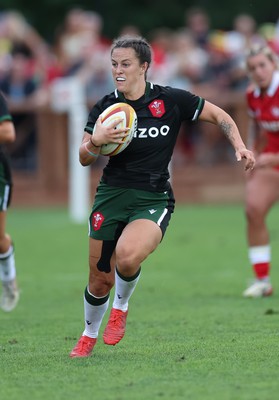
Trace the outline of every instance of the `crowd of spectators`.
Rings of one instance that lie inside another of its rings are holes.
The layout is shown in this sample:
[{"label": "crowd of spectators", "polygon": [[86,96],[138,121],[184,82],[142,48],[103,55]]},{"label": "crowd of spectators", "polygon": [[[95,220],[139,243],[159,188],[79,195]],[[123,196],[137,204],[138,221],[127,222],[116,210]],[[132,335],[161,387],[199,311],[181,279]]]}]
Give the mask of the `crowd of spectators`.
[{"label": "crowd of spectators", "polygon": [[[101,15],[93,11],[73,7],[67,14],[55,33],[53,43],[48,43],[28,22],[23,15],[15,11],[7,11],[0,13],[0,89],[5,95],[15,119],[18,141],[9,149],[13,157],[19,154],[24,155],[34,163],[30,154],[36,155],[36,125],[33,114],[42,108],[51,106],[51,88],[56,79],[71,76],[77,77],[84,87],[89,107],[104,94],[114,89],[110,73],[109,52],[112,39],[103,36],[104,21]],[[253,42],[268,43],[279,55],[279,24],[267,23],[259,26],[251,15],[239,14],[233,18],[231,29],[226,31],[217,29],[211,26],[210,16],[205,10],[198,8],[185,9],[184,25],[174,30],[167,27],[157,28],[145,35],[152,45],[154,56],[154,61],[150,69],[148,79],[153,82],[187,89],[201,95],[232,112],[235,104],[243,97],[247,82],[247,78],[244,61],[245,51]],[[183,127],[181,138],[181,158],[206,163],[218,161],[218,145],[221,153],[224,158],[223,143],[219,135],[209,129]],[[127,25],[119,28],[119,34],[141,34],[140,27]],[[208,146],[214,147],[215,151],[208,152]],[[211,159],[207,158],[211,153]]]}]

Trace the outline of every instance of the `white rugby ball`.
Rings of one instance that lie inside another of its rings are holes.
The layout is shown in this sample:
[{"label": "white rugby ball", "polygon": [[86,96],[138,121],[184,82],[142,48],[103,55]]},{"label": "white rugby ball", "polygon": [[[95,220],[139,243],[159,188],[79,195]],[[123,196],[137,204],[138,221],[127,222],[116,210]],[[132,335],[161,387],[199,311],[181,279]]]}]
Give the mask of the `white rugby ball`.
[{"label": "white rugby ball", "polygon": [[116,155],[120,153],[129,145],[133,138],[135,132],[137,128],[137,116],[135,110],[129,104],[125,103],[117,103],[110,106],[102,112],[101,116],[101,120],[104,125],[107,126],[112,123],[115,119],[121,118],[122,120],[117,126],[116,128],[129,128],[128,135],[123,138],[121,143],[110,143],[102,145],[100,152],[100,154],[108,156],[112,156]]}]

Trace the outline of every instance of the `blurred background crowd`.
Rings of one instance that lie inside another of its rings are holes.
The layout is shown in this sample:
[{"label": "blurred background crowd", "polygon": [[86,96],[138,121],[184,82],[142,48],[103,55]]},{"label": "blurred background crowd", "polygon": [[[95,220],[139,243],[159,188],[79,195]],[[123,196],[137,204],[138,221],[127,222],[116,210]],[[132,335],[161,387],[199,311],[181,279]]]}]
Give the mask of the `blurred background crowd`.
[{"label": "blurred background crowd", "polygon": [[[64,19],[54,32],[52,42],[47,41],[27,20],[22,13],[12,10],[7,10],[0,13],[0,89],[5,95],[13,115],[17,133],[17,141],[9,148],[14,169],[36,169],[36,142],[37,138],[36,113],[51,106],[51,89],[56,79],[73,76],[79,79],[85,90],[88,107],[94,104],[100,97],[114,89],[110,69],[110,46],[113,38],[104,36],[104,20],[100,14],[91,10],[73,7],[65,14]],[[153,63],[149,71],[148,80],[160,84],[183,88],[205,97],[233,114],[236,108],[243,107],[245,99],[244,95],[248,82],[245,66],[245,52],[253,42],[268,43],[279,55],[279,22],[258,24],[254,17],[245,13],[236,15],[232,20],[230,30],[221,30],[212,26],[209,14],[203,8],[190,8],[185,10],[183,25],[175,29],[164,26],[143,34],[137,25],[125,25],[120,28],[117,36],[124,34],[140,34],[150,41],[154,54]],[[204,131],[202,125],[198,127],[183,127],[180,142],[180,150],[176,155],[176,162],[198,162],[206,164],[234,160],[230,150],[223,152],[226,143],[218,133],[207,127]]]}]

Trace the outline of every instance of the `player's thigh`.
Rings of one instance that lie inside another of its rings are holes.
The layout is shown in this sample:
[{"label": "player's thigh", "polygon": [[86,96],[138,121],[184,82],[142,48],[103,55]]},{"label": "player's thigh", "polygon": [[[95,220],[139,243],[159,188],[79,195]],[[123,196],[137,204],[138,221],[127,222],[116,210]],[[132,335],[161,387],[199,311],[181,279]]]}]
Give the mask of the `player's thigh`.
[{"label": "player's thigh", "polygon": [[4,211],[0,211],[0,253],[6,253],[8,250],[11,244],[11,239],[10,235],[6,233],[6,212]]},{"label": "player's thigh", "polygon": [[90,237],[89,240],[89,265],[90,269],[89,276],[89,286],[90,292],[97,296],[103,296],[107,294],[114,284],[115,262],[115,241],[105,241],[94,239]]},{"label": "player's thigh", "polygon": [[0,209],[0,240],[4,239],[6,236],[6,211],[1,211]]},{"label": "player's thigh", "polygon": [[127,263],[136,264],[140,264],[148,255],[154,251],[159,244],[162,238],[162,231],[160,227],[154,221],[146,219],[137,219],[129,223],[124,229],[117,243],[116,250],[116,259],[117,263],[123,261]]},{"label": "player's thigh", "polygon": [[246,208],[251,208],[251,207],[267,212],[273,204],[279,200],[279,171],[272,169],[260,169],[252,172],[250,176],[247,180],[245,192],[245,196]]}]

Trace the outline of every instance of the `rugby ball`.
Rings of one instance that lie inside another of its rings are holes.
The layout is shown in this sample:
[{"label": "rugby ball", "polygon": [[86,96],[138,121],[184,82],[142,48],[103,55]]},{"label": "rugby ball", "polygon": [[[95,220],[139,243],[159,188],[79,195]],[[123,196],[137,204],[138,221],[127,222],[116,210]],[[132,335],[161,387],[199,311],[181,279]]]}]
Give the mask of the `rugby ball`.
[{"label": "rugby ball", "polygon": [[122,143],[110,143],[102,145],[100,150],[100,154],[107,156],[113,156],[118,154],[122,152],[131,142],[133,138],[135,132],[137,128],[137,116],[135,110],[129,104],[125,103],[117,103],[110,106],[102,112],[101,117],[101,122],[107,126],[120,117],[122,120],[115,128],[129,128],[128,135],[122,139]]}]

